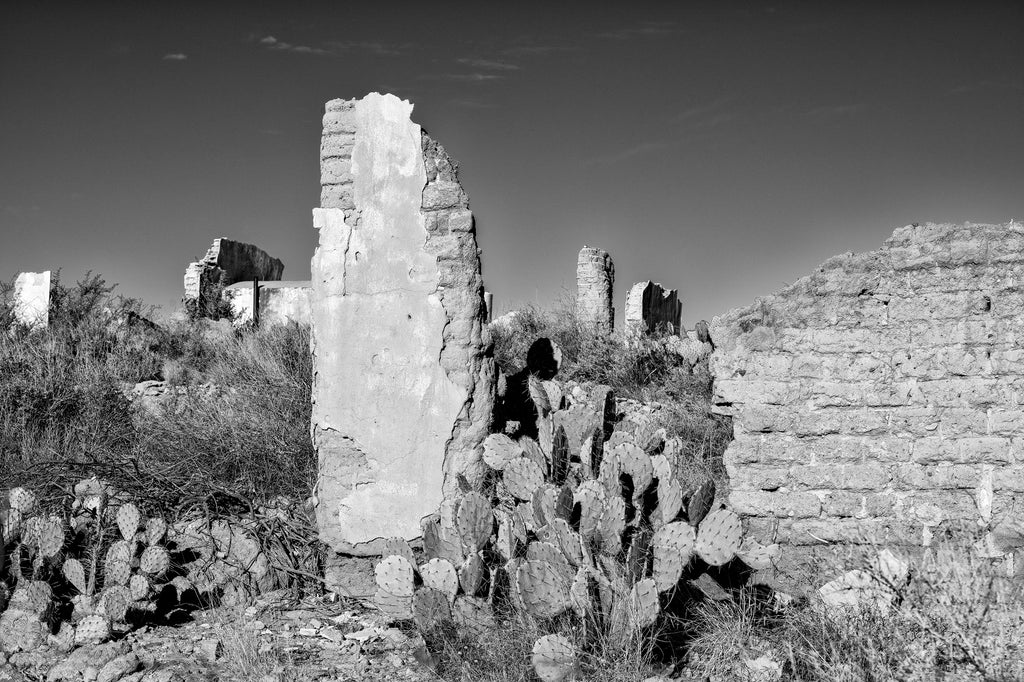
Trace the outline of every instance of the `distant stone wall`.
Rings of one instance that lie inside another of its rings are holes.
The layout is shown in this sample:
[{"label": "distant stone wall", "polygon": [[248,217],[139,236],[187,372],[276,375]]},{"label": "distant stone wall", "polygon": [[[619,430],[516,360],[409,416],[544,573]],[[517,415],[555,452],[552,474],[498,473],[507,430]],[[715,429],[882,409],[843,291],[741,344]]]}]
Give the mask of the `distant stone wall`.
[{"label": "distant stone wall", "polygon": [[[261,327],[291,324],[310,325],[310,305],[311,283],[286,281],[266,282],[261,281],[259,287],[259,320]],[[236,283],[224,289],[222,295],[228,302],[231,308],[233,324],[238,327],[253,320],[253,298],[252,281]]]},{"label": "distant stone wall", "polygon": [[582,322],[608,332],[614,329],[614,302],[613,298],[614,282],[614,265],[608,252],[598,249],[585,246],[578,253],[577,272],[577,312]]},{"label": "distant stone wall", "polygon": [[437,510],[445,492],[456,488],[458,473],[478,482],[484,474],[480,445],[488,432],[494,400],[495,371],[485,331],[486,310],[474,221],[454,163],[440,146],[411,121],[412,104],[392,96],[373,93],[360,100],[335,100],[327,103],[321,147],[321,209],[314,209],[314,224],[319,230],[319,245],[312,262],[312,347],[314,364],[312,438],[319,457],[318,518],[321,539],[339,552],[368,555],[379,551],[382,538],[396,537],[419,538],[421,519]]},{"label": "distant stone wall", "polygon": [[255,278],[264,281],[276,281],[281,279],[284,267],[283,262],[252,244],[243,243],[224,238],[217,238],[203,258],[187,267],[184,278],[185,300],[193,300],[201,298],[208,287],[217,285],[223,276],[224,284],[229,285],[242,281],[250,281]]},{"label": "distant stone wall", "polygon": [[626,330],[631,332],[652,333],[658,330],[664,330],[671,334],[679,334],[681,330],[681,304],[678,299],[678,290],[665,289],[658,283],[647,281],[634,284],[628,293],[625,306],[624,323]]},{"label": "distant stone wall", "polygon": [[734,417],[735,438],[724,457],[732,488],[729,502],[742,515],[756,539],[808,546],[882,544],[927,545],[943,531],[985,530],[1007,515],[1024,513],[1024,229],[1019,225],[929,225],[900,227],[878,252],[838,255],[786,289],[714,320],[710,333],[716,348],[712,360],[717,410]]},{"label": "distant stone wall", "polygon": [[46,329],[49,322],[49,306],[51,287],[51,271],[45,271],[37,273],[23,272],[18,275],[14,284],[12,306],[13,317],[16,322],[29,327]]}]

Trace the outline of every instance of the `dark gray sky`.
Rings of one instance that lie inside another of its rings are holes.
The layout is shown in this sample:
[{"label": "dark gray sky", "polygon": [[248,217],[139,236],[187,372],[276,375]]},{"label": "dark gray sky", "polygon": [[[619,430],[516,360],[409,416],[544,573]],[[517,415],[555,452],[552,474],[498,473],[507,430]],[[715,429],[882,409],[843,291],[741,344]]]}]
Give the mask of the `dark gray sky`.
[{"label": "dark gray sky", "polygon": [[495,295],[498,313],[525,301],[550,302],[574,287],[575,255],[583,243],[608,249],[616,262],[619,312],[630,282],[648,278],[679,289],[687,327],[791,282],[836,252],[876,249],[895,227],[919,220],[1000,222],[1024,216],[1024,2],[906,3],[666,3],[470,2],[186,3],[6,2],[0,10],[0,277],[8,279],[21,270],[61,269],[68,280],[90,269],[154,305],[173,306],[181,296],[183,268],[219,236],[254,242],[285,261],[285,279],[307,279],[316,238],[309,211],[318,204],[320,118],[325,100],[387,90],[415,102],[414,117],[458,159],[477,220],[487,286]]}]

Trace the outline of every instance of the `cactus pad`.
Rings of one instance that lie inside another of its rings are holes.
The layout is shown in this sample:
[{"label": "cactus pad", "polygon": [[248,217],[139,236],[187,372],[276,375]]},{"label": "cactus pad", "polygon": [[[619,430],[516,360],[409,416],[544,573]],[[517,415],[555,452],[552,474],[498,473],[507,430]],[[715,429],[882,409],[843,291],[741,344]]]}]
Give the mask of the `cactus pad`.
[{"label": "cactus pad", "polygon": [[115,586],[105,590],[102,595],[101,600],[102,611],[111,621],[123,621],[127,613],[130,597],[126,588],[119,586]]},{"label": "cactus pad", "polygon": [[404,538],[395,537],[385,539],[380,553],[382,557],[394,555],[406,558],[410,564],[415,565],[415,560],[413,551],[409,544]]},{"label": "cactus pad", "polygon": [[599,530],[602,544],[602,550],[605,554],[616,555],[621,551],[623,533],[625,529],[625,502],[621,496],[616,495],[608,497],[601,517]]},{"label": "cactus pad", "polygon": [[533,514],[533,518],[535,527],[540,527],[551,523],[557,516],[556,511],[560,490],[551,484],[543,484],[535,491],[531,501]]},{"label": "cactus pad", "polygon": [[36,495],[29,490],[21,487],[17,487],[10,490],[8,495],[9,499],[9,506],[24,516],[28,515],[35,509],[37,502]]},{"label": "cactus pad", "polygon": [[524,455],[523,448],[505,434],[491,434],[483,442],[483,460],[491,468],[501,472],[509,462]]},{"label": "cactus pad", "polygon": [[494,523],[494,519],[489,500],[479,493],[471,492],[464,497],[458,509],[456,523],[461,542],[467,552],[474,552],[485,547],[490,537]]},{"label": "cactus pad", "polygon": [[634,584],[630,592],[630,608],[631,620],[636,627],[647,627],[654,624],[660,612],[660,607],[658,593],[654,579],[646,578]]},{"label": "cactus pad", "polygon": [[668,458],[663,454],[659,454],[650,457],[654,474],[654,477],[660,481],[664,481],[673,477],[671,464]]},{"label": "cactus pad", "polygon": [[423,532],[423,538],[425,555],[431,559],[437,558],[449,560],[453,565],[461,564],[464,557],[457,535],[451,534],[450,529],[447,533],[443,528],[439,517],[432,516],[424,519],[421,525]]},{"label": "cactus pad", "polygon": [[153,545],[161,541],[164,537],[167,531],[167,523],[162,518],[156,517],[152,517],[147,520],[145,535],[145,540],[147,545]]},{"label": "cactus pad", "polygon": [[109,639],[111,632],[110,622],[105,616],[97,615],[89,615],[82,619],[79,623],[75,631],[75,644],[78,645],[89,643],[99,643]]},{"label": "cactus pad", "polygon": [[459,579],[455,568],[448,560],[436,558],[419,567],[419,572],[425,587],[433,589],[445,595],[450,603],[454,602],[459,586]]},{"label": "cactus pad", "polygon": [[653,465],[649,456],[640,448],[632,444],[627,443],[616,446],[613,450],[614,456],[619,460],[622,474],[630,476],[633,483],[634,498],[637,498],[643,494],[652,482],[654,475]]},{"label": "cactus pad", "polygon": [[691,525],[698,526],[709,512],[714,501],[715,493],[715,485],[713,480],[708,480],[697,488],[695,492],[691,495],[687,505],[687,517]]},{"label": "cactus pad", "polygon": [[535,642],[532,652],[532,662],[536,675],[544,682],[562,682],[574,674],[578,664],[578,654],[576,649],[568,639],[561,635],[545,635]]},{"label": "cactus pad", "polygon": [[80,594],[84,594],[87,588],[84,568],[80,561],[74,558],[67,558],[63,564],[62,571],[65,578]]},{"label": "cactus pad", "polygon": [[705,517],[698,527],[695,549],[697,553],[704,561],[713,566],[721,566],[735,557],[741,546],[742,540],[742,525],[739,516],[730,510],[721,509],[712,512]]},{"label": "cactus pad", "polygon": [[516,573],[516,582],[519,595],[528,613],[538,618],[553,618],[571,607],[569,596],[570,580],[547,562],[526,560],[520,564]]},{"label": "cactus pad", "polygon": [[114,560],[107,560],[104,565],[104,585],[126,585],[130,579],[131,573],[130,565],[128,561]]},{"label": "cactus pad", "polygon": [[42,557],[49,558],[58,554],[63,547],[65,539],[65,530],[62,521],[57,517],[51,517],[46,519],[41,519],[36,532],[36,539],[39,550]]},{"label": "cactus pad", "polygon": [[428,587],[416,590],[413,600],[413,620],[421,632],[429,632],[444,624],[452,622],[451,600],[441,591]]},{"label": "cactus pad", "polygon": [[381,588],[378,588],[373,599],[373,603],[385,614],[397,620],[408,620],[413,618],[413,595],[403,596],[395,595]]},{"label": "cactus pad", "polygon": [[534,493],[543,482],[544,478],[543,472],[537,464],[525,457],[521,457],[508,462],[503,472],[503,480],[508,491],[517,498],[523,500],[531,500]]},{"label": "cactus pad", "polygon": [[570,579],[574,576],[574,572],[567,559],[559,547],[552,543],[541,541],[530,542],[527,547],[526,554],[526,559],[532,561],[543,561],[549,564],[565,577]]},{"label": "cactus pad", "polygon": [[388,593],[400,597],[412,597],[414,588],[414,573],[412,564],[405,557],[395,556],[389,556],[382,559],[375,568],[375,576],[378,587]]},{"label": "cactus pad", "polygon": [[140,601],[146,599],[149,595],[151,588],[150,580],[146,576],[139,574],[135,574],[130,579],[128,588],[131,601]]},{"label": "cactus pad", "polygon": [[128,502],[121,505],[118,509],[116,519],[117,524],[122,537],[126,540],[132,540],[139,528],[141,515],[137,507],[132,503]]},{"label": "cactus pad", "polygon": [[601,516],[604,508],[606,497],[604,488],[596,481],[588,480],[579,485],[574,494],[574,503],[579,505],[579,532],[586,540],[592,537],[598,532]]},{"label": "cactus pad", "polygon": [[166,573],[170,565],[170,557],[168,552],[162,545],[151,545],[144,550],[139,561],[139,567],[142,572],[148,575],[159,577]]},{"label": "cactus pad", "polygon": [[660,526],[674,521],[682,508],[683,496],[683,491],[678,481],[671,477],[667,479],[659,479],[658,488],[658,505],[655,514],[655,523]]},{"label": "cactus pad", "polygon": [[458,571],[459,579],[459,583],[464,593],[469,596],[476,596],[484,586],[487,569],[479,553],[475,552],[469,555]]},{"label": "cactus pad", "polygon": [[580,536],[572,530],[567,522],[561,518],[556,518],[553,522],[538,530],[538,535],[545,541],[557,546],[572,566],[579,566],[582,562],[583,557]]},{"label": "cactus pad", "polygon": [[696,537],[693,527],[684,522],[673,522],[665,525],[656,532],[652,539],[653,551],[653,578],[659,591],[663,592],[669,590],[677,584],[681,576],[682,572],[693,556]]}]

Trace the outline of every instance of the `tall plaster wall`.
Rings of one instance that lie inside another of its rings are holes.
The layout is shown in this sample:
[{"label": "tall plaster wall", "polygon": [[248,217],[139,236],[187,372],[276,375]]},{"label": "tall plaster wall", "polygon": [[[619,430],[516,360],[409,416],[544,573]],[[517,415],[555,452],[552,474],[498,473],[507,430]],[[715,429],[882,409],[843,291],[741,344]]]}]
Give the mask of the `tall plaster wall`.
[{"label": "tall plaster wall", "polygon": [[473,217],[453,164],[443,149],[410,120],[412,105],[395,97],[373,93],[360,100],[328,102],[321,147],[322,207],[313,211],[321,240],[312,262],[311,318],[314,365],[312,434],[320,465],[318,517],[322,539],[339,551],[356,554],[376,553],[381,539],[395,536],[413,539],[420,535],[420,520],[437,509],[445,491],[456,487],[459,473],[474,481],[483,476],[480,446],[488,431],[493,402],[495,372],[484,330],[486,311]]}]

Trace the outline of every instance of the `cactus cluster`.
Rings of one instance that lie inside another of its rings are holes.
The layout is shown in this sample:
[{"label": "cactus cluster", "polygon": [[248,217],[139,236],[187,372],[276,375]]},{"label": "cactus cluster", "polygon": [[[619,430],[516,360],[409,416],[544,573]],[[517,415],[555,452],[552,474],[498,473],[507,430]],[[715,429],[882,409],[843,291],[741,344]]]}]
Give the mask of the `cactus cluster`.
[{"label": "cactus cluster", "polygon": [[[42,514],[34,494],[22,487],[9,490],[7,508],[0,511],[2,530],[0,549],[0,650],[10,652],[30,649],[49,638],[51,643],[65,650],[82,643],[104,641],[116,632],[128,630],[134,616],[155,611],[156,597],[168,579],[172,557],[164,543],[168,525],[160,517],[145,519],[135,504],[123,500],[116,504],[94,479],[76,485],[76,497],[69,517]],[[9,547],[11,552],[5,561],[4,552]],[[8,597],[9,584],[15,589]],[[116,540],[111,530],[117,526]],[[180,583],[172,581],[180,591]]]},{"label": "cactus cluster", "polygon": [[[459,495],[445,500],[437,514],[423,521],[424,562],[419,565],[405,540],[389,539],[377,568],[377,604],[395,619],[414,619],[424,630],[455,619],[467,603],[506,609],[550,632],[557,619],[572,618],[584,627],[583,647],[591,634],[623,645],[658,622],[681,584],[738,559],[752,569],[765,569],[775,561],[778,548],[744,540],[740,518],[727,508],[716,508],[713,481],[686,489],[672,472],[682,444],[647,423],[624,423],[615,431],[609,427],[606,391],[596,402],[580,395],[574,401],[555,383],[530,376],[526,384],[536,417],[536,438],[508,431],[488,436],[481,455],[490,471],[481,490],[468,490],[464,481]],[[575,668],[582,652],[562,635],[552,634],[538,639],[533,651],[534,670],[542,680],[562,680]]]}]

